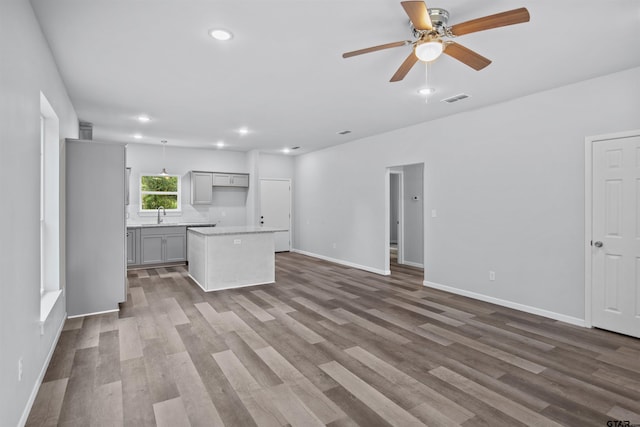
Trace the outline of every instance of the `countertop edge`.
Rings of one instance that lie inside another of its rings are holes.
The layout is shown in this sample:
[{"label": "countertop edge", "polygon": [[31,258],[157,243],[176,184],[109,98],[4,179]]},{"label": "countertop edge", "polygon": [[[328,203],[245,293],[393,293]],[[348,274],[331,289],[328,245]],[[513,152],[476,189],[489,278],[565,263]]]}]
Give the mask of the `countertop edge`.
[{"label": "countertop edge", "polygon": [[216,223],[163,223],[159,224],[127,224],[126,227],[129,228],[151,228],[172,227],[194,227],[211,228],[216,226]]},{"label": "countertop edge", "polygon": [[282,229],[266,227],[244,228],[246,227],[190,227],[188,231],[194,233],[204,236],[217,236],[228,235],[251,234],[272,233],[282,231],[288,231]]}]

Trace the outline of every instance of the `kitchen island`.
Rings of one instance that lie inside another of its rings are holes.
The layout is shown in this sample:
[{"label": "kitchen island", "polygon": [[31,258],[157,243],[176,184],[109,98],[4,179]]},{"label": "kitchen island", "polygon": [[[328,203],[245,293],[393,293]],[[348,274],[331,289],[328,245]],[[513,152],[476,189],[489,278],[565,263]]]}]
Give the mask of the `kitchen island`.
[{"label": "kitchen island", "polygon": [[204,291],[210,291],[234,288],[271,283],[275,282],[275,256],[274,233],[280,229],[255,226],[236,226],[232,227],[197,227],[188,229],[188,267],[190,276]]}]

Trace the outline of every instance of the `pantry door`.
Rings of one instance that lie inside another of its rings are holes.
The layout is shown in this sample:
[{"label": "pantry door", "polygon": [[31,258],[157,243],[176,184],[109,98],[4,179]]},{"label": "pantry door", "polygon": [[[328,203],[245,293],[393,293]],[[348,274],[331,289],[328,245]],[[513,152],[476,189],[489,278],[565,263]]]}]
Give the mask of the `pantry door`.
[{"label": "pantry door", "polygon": [[596,138],[590,140],[592,152],[592,176],[591,239],[589,243],[591,254],[591,322],[593,326],[633,336],[640,337],[640,138],[640,133]]},{"label": "pantry door", "polygon": [[291,209],[291,184],[290,180],[267,179],[260,179],[260,222],[262,226],[278,228],[284,231],[275,232],[275,251],[278,252],[290,251],[290,237]]}]

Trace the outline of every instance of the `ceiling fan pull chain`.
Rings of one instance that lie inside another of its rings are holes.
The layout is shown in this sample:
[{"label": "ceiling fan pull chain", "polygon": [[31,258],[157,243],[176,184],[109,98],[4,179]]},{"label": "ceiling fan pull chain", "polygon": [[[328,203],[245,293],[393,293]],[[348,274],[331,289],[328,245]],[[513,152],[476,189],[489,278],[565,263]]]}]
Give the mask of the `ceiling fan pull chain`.
[{"label": "ceiling fan pull chain", "polygon": [[425,86],[421,93],[423,93],[425,97],[425,104],[429,104],[428,103],[429,96],[433,93],[433,90],[429,83],[430,67],[430,63],[426,61],[425,66]]}]

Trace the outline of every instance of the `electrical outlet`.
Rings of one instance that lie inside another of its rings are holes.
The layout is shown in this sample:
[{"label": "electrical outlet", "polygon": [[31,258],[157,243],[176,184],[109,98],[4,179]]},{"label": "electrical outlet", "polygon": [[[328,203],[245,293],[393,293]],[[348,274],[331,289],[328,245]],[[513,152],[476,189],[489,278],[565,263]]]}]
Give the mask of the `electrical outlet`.
[{"label": "electrical outlet", "polygon": [[495,281],[495,272],[493,271],[489,271],[489,280],[491,281]]},{"label": "electrical outlet", "polygon": [[337,244],[335,243],[334,242],[332,246],[334,250],[335,249],[337,248]]},{"label": "electrical outlet", "polygon": [[233,243],[236,245],[240,245],[241,243],[241,239],[234,239]]},{"label": "electrical outlet", "polygon": [[21,381],[23,376],[23,358],[19,358],[18,363],[18,380]]}]

